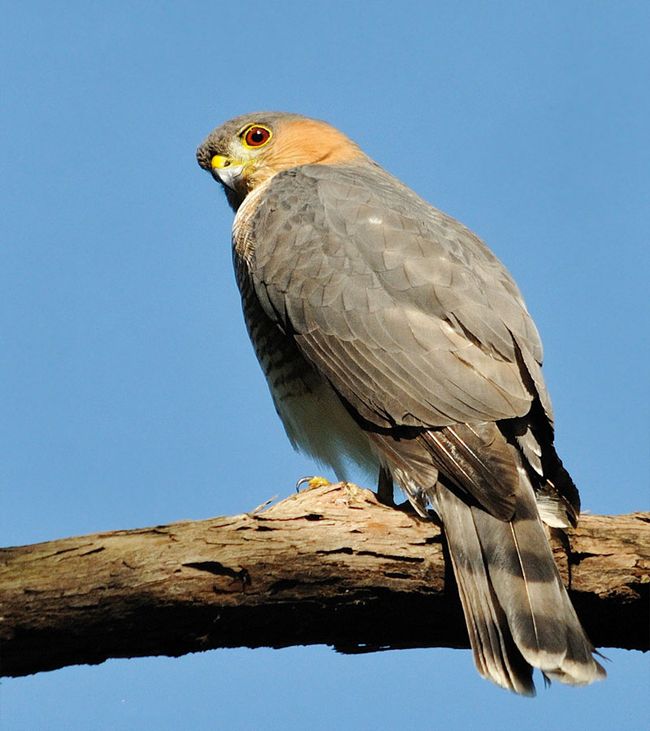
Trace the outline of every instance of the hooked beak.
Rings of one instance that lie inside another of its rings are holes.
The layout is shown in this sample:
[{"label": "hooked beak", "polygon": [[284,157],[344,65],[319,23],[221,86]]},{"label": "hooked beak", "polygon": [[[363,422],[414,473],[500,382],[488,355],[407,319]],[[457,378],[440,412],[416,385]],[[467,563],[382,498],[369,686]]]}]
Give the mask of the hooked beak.
[{"label": "hooked beak", "polygon": [[234,161],[227,157],[222,155],[216,155],[211,158],[210,165],[211,173],[214,179],[221,183],[232,191],[236,191],[242,175],[244,164],[238,161]]}]

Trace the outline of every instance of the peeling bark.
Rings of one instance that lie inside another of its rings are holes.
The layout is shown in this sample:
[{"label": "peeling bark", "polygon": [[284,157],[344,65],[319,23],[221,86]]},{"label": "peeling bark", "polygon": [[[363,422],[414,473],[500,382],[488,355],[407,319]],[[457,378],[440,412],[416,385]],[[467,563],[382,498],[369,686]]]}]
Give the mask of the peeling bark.
[{"label": "peeling bark", "polygon": [[[344,483],[308,490],[266,509],[235,516],[128,531],[117,531],[0,550],[0,675],[18,676],[80,663],[96,664],[112,657],[182,654],[219,647],[281,647],[304,644],[328,644],[345,653],[404,647],[468,647],[468,641],[454,582],[446,565],[444,543],[437,525],[403,510],[381,506],[372,492]],[[576,530],[553,536],[554,554],[583,623],[595,646],[649,649],[650,513],[615,516],[583,516]]]}]

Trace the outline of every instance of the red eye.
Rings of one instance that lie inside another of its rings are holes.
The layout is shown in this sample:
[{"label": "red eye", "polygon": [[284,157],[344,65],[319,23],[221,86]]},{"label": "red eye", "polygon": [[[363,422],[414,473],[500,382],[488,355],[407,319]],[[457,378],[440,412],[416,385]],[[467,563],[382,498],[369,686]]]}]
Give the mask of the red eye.
[{"label": "red eye", "polygon": [[252,148],[261,147],[269,141],[271,137],[271,131],[264,127],[255,125],[246,129],[242,134],[243,142],[247,147]]}]

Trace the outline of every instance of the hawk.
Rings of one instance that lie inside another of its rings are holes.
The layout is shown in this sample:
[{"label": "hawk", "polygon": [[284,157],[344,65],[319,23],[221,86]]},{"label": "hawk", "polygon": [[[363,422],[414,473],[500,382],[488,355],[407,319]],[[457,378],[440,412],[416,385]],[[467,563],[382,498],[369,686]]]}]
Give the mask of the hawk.
[{"label": "hawk", "polygon": [[475,661],[479,674],[516,693],[534,695],[533,668],[539,668],[545,678],[582,686],[605,676],[560,579],[542,523],[562,529],[577,523],[579,494],[555,450],[552,408],[541,371],[542,349],[538,333],[514,279],[487,246],[462,224],[433,207],[367,156],[353,141],[329,124],[294,114],[271,112],[240,116],[215,129],[197,150],[198,163],[221,184],[234,211],[233,258],[247,328],[290,443],[343,476],[350,461],[379,476],[379,493],[386,501],[396,482],[423,518],[432,507],[443,524]]}]

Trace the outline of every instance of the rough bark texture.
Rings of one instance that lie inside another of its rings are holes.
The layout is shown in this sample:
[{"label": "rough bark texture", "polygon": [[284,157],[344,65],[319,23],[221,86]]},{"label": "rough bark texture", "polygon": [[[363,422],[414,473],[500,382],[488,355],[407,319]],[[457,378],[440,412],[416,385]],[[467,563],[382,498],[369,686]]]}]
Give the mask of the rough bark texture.
[{"label": "rough bark texture", "polygon": [[[402,510],[382,506],[371,492],[346,483],[308,490],[266,509],[242,515],[142,529],[98,534],[0,550],[0,624],[1,674],[15,676],[82,663],[98,663],[112,657],[181,654],[218,647],[329,644],[344,652],[357,652],[406,647],[468,647],[467,638],[454,584],[445,563],[444,546],[438,526]],[[648,613],[650,578],[650,513],[616,516],[583,516],[578,529],[554,540],[556,556],[578,612],[596,646],[649,649]]]}]

